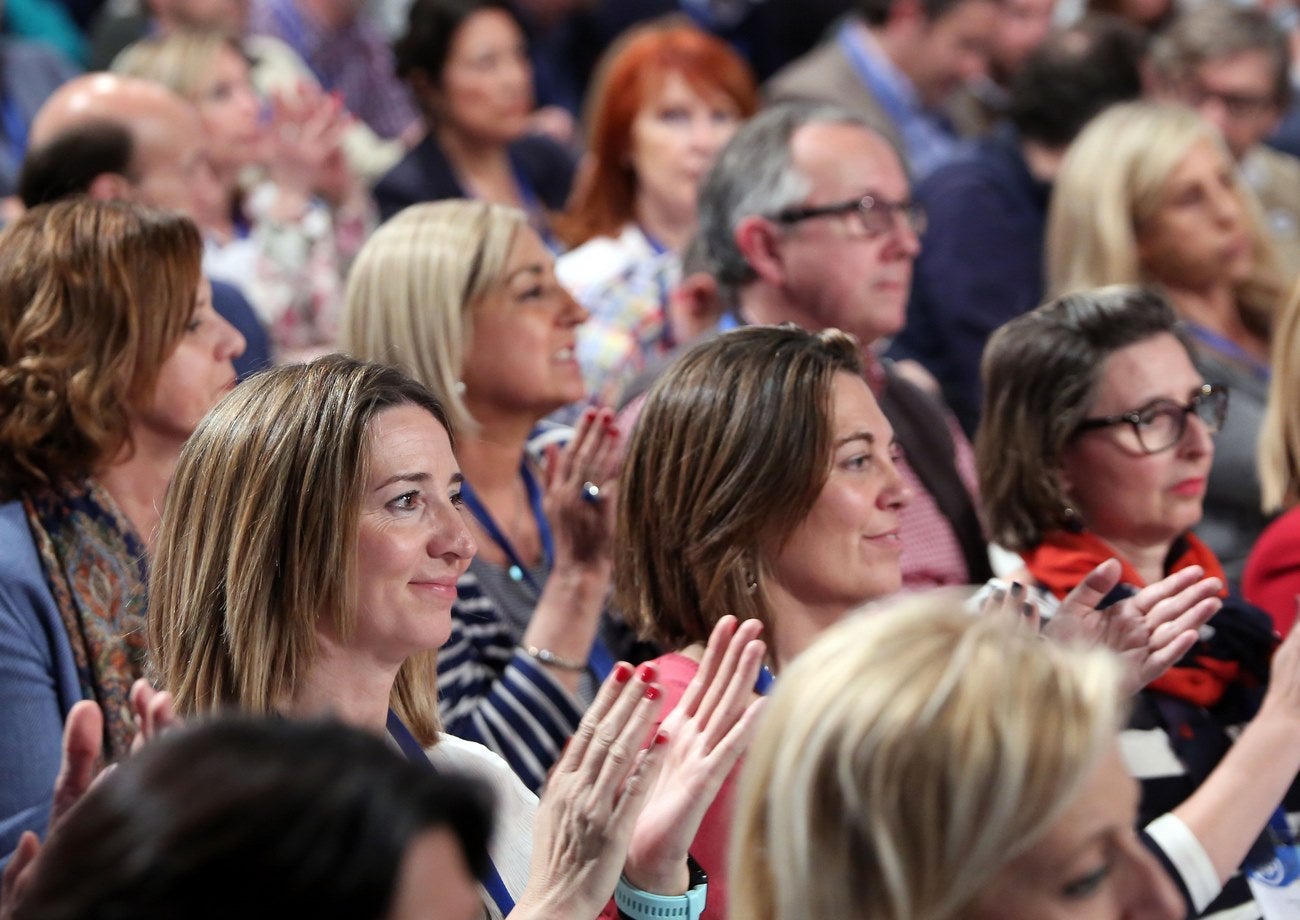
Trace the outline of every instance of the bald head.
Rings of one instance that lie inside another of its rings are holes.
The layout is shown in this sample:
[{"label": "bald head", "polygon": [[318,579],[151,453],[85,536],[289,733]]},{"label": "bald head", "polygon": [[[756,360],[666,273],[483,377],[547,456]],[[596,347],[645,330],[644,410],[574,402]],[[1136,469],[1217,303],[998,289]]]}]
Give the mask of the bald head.
[{"label": "bald head", "polygon": [[193,106],[163,85],[133,77],[108,73],[92,73],[69,81],[52,94],[35,116],[30,131],[32,155],[66,135],[92,124],[115,123],[126,129],[131,136],[130,178],[121,177],[122,181],[98,186],[114,188],[114,197],[127,198],[161,208],[179,211],[194,217],[212,196],[201,122]]}]

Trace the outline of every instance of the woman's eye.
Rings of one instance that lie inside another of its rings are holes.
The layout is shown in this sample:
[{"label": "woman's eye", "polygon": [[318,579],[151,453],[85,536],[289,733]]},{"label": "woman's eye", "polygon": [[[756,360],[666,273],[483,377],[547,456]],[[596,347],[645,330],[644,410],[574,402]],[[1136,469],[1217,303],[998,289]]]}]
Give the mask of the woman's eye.
[{"label": "woman's eye", "polygon": [[461,508],[465,506],[465,499],[463,493],[459,490],[449,495],[449,499],[452,505],[457,508]]},{"label": "woman's eye", "polygon": [[1068,883],[1062,888],[1062,893],[1066,898],[1075,899],[1082,899],[1092,896],[1099,890],[1111,871],[1111,864],[1107,862],[1091,872]]},{"label": "woman's eye", "polygon": [[861,470],[867,468],[871,463],[873,458],[871,454],[859,454],[848,458],[843,464],[846,469],[853,470]]},{"label": "woman's eye", "polygon": [[666,122],[678,123],[688,121],[690,117],[689,113],[685,108],[679,107],[662,109],[659,114],[659,118]]},{"label": "woman's eye", "polygon": [[390,507],[399,510],[410,510],[416,507],[417,502],[419,495],[418,491],[413,490],[398,496],[389,503]]}]

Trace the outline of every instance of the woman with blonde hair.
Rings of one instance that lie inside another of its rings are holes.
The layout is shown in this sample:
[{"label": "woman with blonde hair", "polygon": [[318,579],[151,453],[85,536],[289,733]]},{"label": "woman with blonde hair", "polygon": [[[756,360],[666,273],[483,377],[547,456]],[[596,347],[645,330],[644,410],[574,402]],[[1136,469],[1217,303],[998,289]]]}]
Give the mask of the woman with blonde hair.
[{"label": "woman with blonde hair", "polygon": [[438,658],[443,717],[450,733],[483,743],[504,757],[531,789],[541,785],[613,660],[607,644],[618,637],[611,630],[597,636],[611,577],[616,432],[610,411],[586,411],[563,452],[553,445],[558,432],[538,428],[542,418],[583,396],[583,381],[574,355],[576,328],[588,315],[555,281],[552,258],[523,211],[477,201],[453,200],[413,205],[384,224],[361,251],[349,279],[341,345],[352,355],[397,366],[431,388],[448,409],[466,482],[462,490],[479,553],[460,578],[452,634]]},{"label": "woman with blonde hair", "polygon": [[[742,696],[756,676],[764,647],[747,632],[719,632],[695,690],[698,707],[649,736],[661,692],[652,672],[617,662],[552,773],[541,806],[503,761],[480,746],[440,732],[434,653],[449,637],[458,579],[477,550],[461,510],[464,488],[446,412],[427,388],[391,367],[333,356],[255,376],[215,408],[185,447],[169,492],[154,575],[148,645],[159,685],[172,693],[177,714],[191,718],[228,708],[293,717],[331,716],[389,739],[421,769],[448,768],[478,775],[495,791],[499,825],[490,845],[492,868],[484,878],[484,905],[492,918],[593,917],[610,898],[621,871],[669,895],[686,896],[644,864],[685,867],[691,803],[651,793],[660,767],[665,788],[698,787],[709,798],[746,743],[756,710]],[[643,805],[650,825],[673,827],[625,861]]]},{"label": "woman with blonde hair", "polygon": [[1204,519],[1198,531],[1222,561],[1232,582],[1239,578],[1246,554],[1264,525],[1255,470],[1255,447],[1270,374],[1268,353],[1274,315],[1284,292],[1271,246],[1262,227],[1258,204],[1238,178],[1234,163],[1216,129],[1190,109],[1139,101],[1115,106],[1092,121],[1069,149],[1053,189],[1046,242],[1048,286],[1053,296],[1112,284],[1153,283],[1162,287],[1196,345],[1198,367],[1207,378],[1230,387],[1234,399],[1206,494]]},{"label": "woman with blonde hair", "polygon": [[936,595],[902,602],[892,610],[854,617],[827,631],[781,675],[743,773],[732,852],[734,916],[757,920],[1061,920],[1172,920],[1186,913],[1169,878],[1135,831],[1137,787],[1126,771],[1117,738],[1124,711],[1112,655],[1051,644],[999,617],[972,618],[957,600]]},{"label": "woman with blonde hair", "polygon": [[44,832],[51,806],[50,789],[59,767],[64,720],[78,700],[95,700],[105,713],[102,738],[95,742],[107,760],[126,754],[137,730],[130,716],[129,690],[142,671],[148,570],[165,489],[182,445],[204,414],[237,380],[232,360],[244,350],[242,336],[212,309],[209,285],[200,273],[201,243],[197,228],[186,218],[133,205],[80,199],[34,208],[0,234],[0,563],[0,776],[0,857],[11,852],[24,829]]},{"label": "woman with blonde hair", "polygon": [[1300,287],[1299,283],[1280,314],[1274,338],[1272,355],[1273,371],[1260,439],[1258,465],[1264,514],[1281,514],[1263,532],[1247,559],[1242,585],[1244,597],[1271,615],[1279,633],[1285,636],[1292,628],[1297,615],[1297,597],[1300,593],[1300,557],[1296,556],[1297,528],[1300,523],[1300,405],[1294,396],[1300,389]]},{"label": "woman with blonde hair", "polygon": [[262,125],[262,103],[251,82],[248,62],[238,42],[221,31],[181,31],[145,39],[125,49],[113,63],[114,71],[158,82],[195,105],[204,129],[208,161],[215,173],[222,198],[209,204],[199,221],[205,236],[205,266],[212,276],[242,288],[270,333],[277,362],[301,360],[333,349],[347,266],[375,224],[375,211],[366,189],[349,170],[341,145],[349,117],[336,97],[276,99],[270,107],[271,123]]}]

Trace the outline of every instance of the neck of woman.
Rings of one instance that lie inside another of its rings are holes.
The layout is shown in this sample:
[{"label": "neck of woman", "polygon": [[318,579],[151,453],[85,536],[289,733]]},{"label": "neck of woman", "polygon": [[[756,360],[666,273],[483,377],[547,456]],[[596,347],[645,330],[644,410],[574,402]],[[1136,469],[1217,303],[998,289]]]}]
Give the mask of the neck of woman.
[{"label": "neck of woman", "polygon": [[1136,542],[1098,535],[1110,546],[1134,569],[1148,586],[1165,577],[1164,565],[1172,546],[1172,541],[1153,544]]},{"label": "neck of woman", "polygon": [[680,254],[688,243],[696,228],[696,216],[694,212],[687,214],[676,213],[672,208],[654,200],[642,191],[638,191],[634,209],[637,221],[642,230],[673,253]]},{"label": "neck of woman", "polygon": [[477,430],[465,433],[458,438],[455,451],[465,477],[480,496],[514,488],[518,482],[520,464],[523,460],[528,438],[536,423],[537,419],[503,415],[470,403],[469,412],[479,423]]},{"label": "neck of woman", "polygon": [[1200,290],[1165,286],[1170,298],[1181,317],[1227,339],[1263,361],[1268,361],[1268,345],[1246,326],[1238,309],[1234,293],[1228,284]]},{"label": "neck of woman", "polygon": [[361,657],[344,642],[323,636],[319,639],[316,656],[305,678],[291,697],[277,706],[278,711],[290,716],[302,718],[332,717],[352,726],[379,734],[386,732],[388,708],[392,690],[400,665]]},{"label": "neck of woman", "polygon": [[490,202],[518,207],[522,206],[507,146],[473,137],[446,125],[434,127],[434,134],[455,175],[468,196]]},{"label": "neck of woman", "polygon": [[118,460],[95,472],[95,478],[108,493],[130,523],[150,554],[153,550],[167,487],[178,459],[181,445],[171,440],[136,431],[131,449],[125,448]]},{"label": "neck of woman", "polygon": [[768,579],[766,594],[769,626],[765,638],[769,647],[769,656],[773,671],[777,674],[817,639],[823,631],[841,620],[852,608],[839,604],[811,604],[793,596],[773,579]]}]

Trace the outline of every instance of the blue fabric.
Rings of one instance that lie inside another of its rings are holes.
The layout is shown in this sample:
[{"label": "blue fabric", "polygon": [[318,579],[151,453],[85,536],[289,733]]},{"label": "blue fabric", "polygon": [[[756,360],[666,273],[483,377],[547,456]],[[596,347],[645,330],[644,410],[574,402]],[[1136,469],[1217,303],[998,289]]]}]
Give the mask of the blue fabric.
[{"label": "blue fabric", "polygon": [[1021,154],[1017,138],[1011,128],[1002,128],[918,185],[915,198],[927,209],[928,225],[916,264],[905,326],[888,352],[895,359],[913,358],[927,368],[940,383],[946,401],[968,434],[975,431],[982,399],[979,366],[986,340],[997,327],[1037,306],[1042,297],[1045,224],[1051,187],[1033,178]]},{"label": "blue fabric", "polygon": [[951,122],[944,113],[924,107],[912,83],[880,51],[865,40],[857,22],[849,20],[840,27],[837,38],[845,56],[861,81],[893,123],[902,139],[913,180],[919,181],[956,157],[964,147]]},{"label": "blue fabric", "polygon": [[20,501],[0,504],[0,861],[6,861],[25,829],[44,834],[48,820],[52,787],[60,765],[63,722],[69,710],[82,696],[68,638],[46,580]]},{"label": "blue fabric", "polygon": [[[468,197],[434,136],[430,133],[391,170],[379,180],[373,191],[382,219],[386,220],[406,207],[419,202]],[[523,177],[543,206],[552,211],[562,210],[567,200],[573,177],[574,166],[569,154],[555,142],[543,137],[528,136],[509,145],[509,156],[517,175]]]},{"label": "blue fabric", "polygon": [[14,121],[22,126],[22,137],[12,137],[7,127],[0,142],[0,197],[13,194],[26,146],[26,130],[35,114],[53,91],[80,72],[78,68],[54,50],[40,43],[5,38],[0,40],[0,94],[13,113]]},{"label": "blue fabric", "polygon": [[226,282],[211,280],[213,308],[243,335],[246,345],[243,354],[232,361],[240,381],[253,373],[271,366],[272,360],[270,339],[266,330],[249,302],[238,288]]}]

